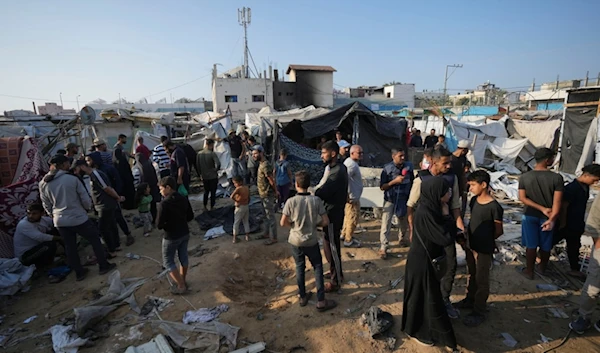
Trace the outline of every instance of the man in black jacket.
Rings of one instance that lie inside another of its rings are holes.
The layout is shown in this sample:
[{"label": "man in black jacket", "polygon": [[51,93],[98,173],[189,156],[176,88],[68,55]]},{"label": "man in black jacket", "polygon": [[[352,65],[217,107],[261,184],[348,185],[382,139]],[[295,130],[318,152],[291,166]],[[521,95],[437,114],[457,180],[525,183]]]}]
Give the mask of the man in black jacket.
[{"label": "man in black jacket", "polygon": [[[193,210],[187,198],[181,195],[177,191],[177,183],[175,179],[169,176],[161,179],[159,183],[160,192],[163,196],[163,200],[158,206],[158,212],[156,222],[157,228],[164,231],[162,245],[163,266],[170,270],[169,274],[176,284],[170,288],[173,294],[180,294],[185,293],[188,289],[186,278],[188,267],[188,253],[187,249],[189,240],[189,231],[188,222],[194,218]],[[175,262],[175,254],[177,253],[180,265],[178,268]]]},{"label": "man in black jacket", "polygon": [[[327,178],[324,184],[320,188],[316,190],[315,195],[323,200],[330,222],[333,226],[333,234],[329,234],[328,229],[325,229],[324,248],[325,255],[330,265],[331,282],[325,285],[326,292],[338,291],[337,290],[343,277],[341,266],[340,235],[344,220],[344,211],[348,196],[348,178],[346,166],[338,160],[339,146],[335,141],[328,141],[322,145],[321,155],[323,162],[327,165],[326,172]],[[339,279],[336,269],[336,262],[333,257],[332,250],[332,240],[337,251],[338,262],[340,265],[339,273],[342,275]]]}]

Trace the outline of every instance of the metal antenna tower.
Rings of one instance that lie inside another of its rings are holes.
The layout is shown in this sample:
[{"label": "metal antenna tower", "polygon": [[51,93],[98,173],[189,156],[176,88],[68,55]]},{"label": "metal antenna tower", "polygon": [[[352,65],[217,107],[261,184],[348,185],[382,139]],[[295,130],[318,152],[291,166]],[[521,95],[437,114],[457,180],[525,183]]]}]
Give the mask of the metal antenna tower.
[{"label": "metal antenna tower", "polygon": [[247,27],[251,24],[251,9],[244,7],[242,9],[238,9],[238,21],[240,25],[244,27],[244,77],[249,79],[249,73],[248,52],[249,52],[248,47]]}]

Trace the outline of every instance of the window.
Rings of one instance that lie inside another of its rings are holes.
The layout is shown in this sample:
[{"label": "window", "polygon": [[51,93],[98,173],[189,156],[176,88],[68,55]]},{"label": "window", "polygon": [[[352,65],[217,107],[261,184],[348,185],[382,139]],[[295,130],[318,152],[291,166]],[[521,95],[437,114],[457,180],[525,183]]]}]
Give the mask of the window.
[{"label": "window", "polygon": [[387,92],[387,98],[391,98],[391,92]]},{"label": "window", "polygon": [[293,92],[286,92],[286,96],[293,96]]},{"label": "window", "polygon": [[282,92],[278,92],[278,96],[282,96]]},{"label": "window", "polygon": [[237,95],[225,95],[225,102],[229,103],[233,103],[238,102],[238,99]]},{"label": "window", "polygon": [[265,100],[265,96],[263,95],[252,95],[252,102],[264,102]]}]

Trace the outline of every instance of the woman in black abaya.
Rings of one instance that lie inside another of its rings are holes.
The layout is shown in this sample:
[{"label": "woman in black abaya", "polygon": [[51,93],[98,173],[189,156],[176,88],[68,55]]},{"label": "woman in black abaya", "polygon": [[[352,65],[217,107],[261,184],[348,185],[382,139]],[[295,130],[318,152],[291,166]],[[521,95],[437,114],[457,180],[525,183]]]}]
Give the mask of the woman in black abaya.
[{"label": "woman in black abaya", "polygon": [[402,330],[409,336],[424,345],[430,346],[437,344],[456,350],[456,338],[442,298],[440,282],[436,277],[433,266],[430,260],[444,255],[444,247],[455,242],[456,230],[455,222],[449,214],[448,202],[451,194],[451,190],[443,178],[433,177],[421,183],[421,193],[414,220],[414,230],[410,250],[407,258],[402,323]]},{"label": "woman in black abaya", "polygon": [[135,201],[135,192],[134,181],[130,166],[126,157],[123,153],[122,149],[116,148],[113,152],[113,164],[118,172],[123,185],[121,195],[125,197],[125,200],[122,205],[124,209],[130,210],[136,208]]}]

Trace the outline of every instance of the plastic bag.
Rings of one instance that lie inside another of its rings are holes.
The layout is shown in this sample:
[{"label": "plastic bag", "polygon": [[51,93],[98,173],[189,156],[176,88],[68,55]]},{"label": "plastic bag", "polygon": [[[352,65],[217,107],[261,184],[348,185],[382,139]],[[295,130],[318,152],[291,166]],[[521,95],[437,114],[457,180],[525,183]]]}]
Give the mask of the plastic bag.
[{"label": "plastic bag", "polygon": [[187,190],[183,184],[181,184],[178,188],[177,192],[181,195],[184,196],[188,196],[188,192]]}]

